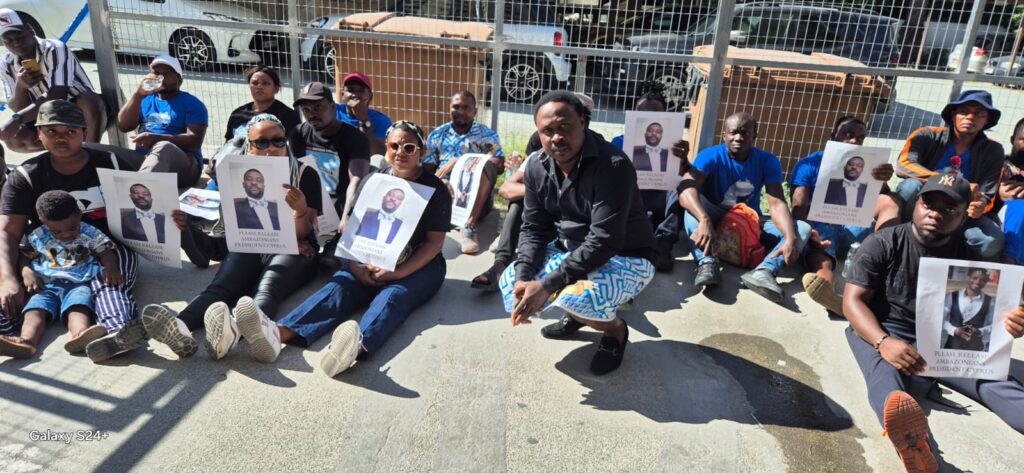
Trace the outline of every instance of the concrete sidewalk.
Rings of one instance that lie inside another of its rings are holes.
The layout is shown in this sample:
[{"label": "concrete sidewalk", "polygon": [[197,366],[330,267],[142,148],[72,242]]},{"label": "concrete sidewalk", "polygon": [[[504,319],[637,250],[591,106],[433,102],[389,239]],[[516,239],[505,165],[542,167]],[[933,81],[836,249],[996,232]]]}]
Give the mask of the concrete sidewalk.
[{"label": "concrete sidewalk", "polygon": [[[493,255],[461,256],[454,232],[445,244],[449,278],[438,295],[403,326],[378,354],[333,380],[318,372],[319,351],[329,342],[325,337],[307,351],[288,346],[274,366],[249,360],[244,345],[217,363],[203,352],[183,361],[158,342],[101,365],[63,353],[64,328],[50,327],[42,354],[31,360],[0,359],[0,471],[462,471],[569,472],[600,471],[899,471],[902,466],[868,406],[864,383],[844,340],[845,322],[832,320],[801,291],[795,270],[783,274],[789,299],[780,307],[738,287],[739,269],[725,271],[726,286],[702,295],[693,291],[690,258],[681,259],[674,274],[660,274],[623,317],[632,329],[623,367],[606,377],[593,377],[586,371],[598,334],[585,330],[573,341],[544,340],[537,331],[550,320],[512,328],[496,294],[483,295],[469,287],[469,280],[490,265]],[[924,400],[946,471],[1019,472],[1021,436],[976,403],[953,393],[949,398],[970,407],[963,413]],[[136,293],[140,304],[163,302],[178,310],[211,279],[217,268],[172,270],[143,263]],[[45,441],[37,438],[46,432],[100,431],[99,440]],[[288,300],[285,309],[295,306],[328,278],[324,273],[312,286]],[[493,216],[481,227],[485,246],[494,238],[496,223]],[[1014,371],[1022,377],[1024,345],[1017,341]]]}]

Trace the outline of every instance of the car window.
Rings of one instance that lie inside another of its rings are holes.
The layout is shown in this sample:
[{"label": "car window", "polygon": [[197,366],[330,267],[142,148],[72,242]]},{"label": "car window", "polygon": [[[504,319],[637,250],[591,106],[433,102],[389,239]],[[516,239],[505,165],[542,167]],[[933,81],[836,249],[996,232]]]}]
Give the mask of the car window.
[{"label": "car window", "polygon": [[733,31],[740,33],[734,37],[739,38],[737,42],[742,46],[747,47],[769,48],[783,43],[786,39],[791,15],[786,11],[775,9],[756,9],[743,12],[734,19]]},{"label": "car window", "polygon": [[833,49],[837,42],[837,34],[838,18],[826,11],[804,11],[797,16],[790,22],[790,39],[800,52],[813,51],[827,51]]}]

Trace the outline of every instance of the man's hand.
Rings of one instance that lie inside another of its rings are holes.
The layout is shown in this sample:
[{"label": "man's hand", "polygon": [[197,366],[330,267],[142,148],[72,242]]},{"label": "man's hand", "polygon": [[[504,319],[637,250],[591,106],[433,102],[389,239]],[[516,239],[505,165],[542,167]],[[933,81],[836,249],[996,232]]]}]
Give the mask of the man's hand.
[{"label": "man's hand", "polygon": [[148,80],[154,80],[159,79],[159,75],[152,73],[145,76],[140,82],[135,93],[139,96],[142,97],[156,93],[157,93],[163,90],[163,85],[153,90],[145,90],[143,84]]},{"label": "man's hand", "polygon": [[700,248],[705,255],[713,255],[714,251],[714,241],[716,236],[717,235],[709,217],[704,217],[699,222],[696,231],[691,235],[691,239],[694,243],[696,247]]},{"label": "man's hand", "polygon": [[518,151],[514,151],[505,156],[505,168],[507,169],[516,170],[521,166],[524,159],[522,155]]},{"label": "man's hand", "polygon": [[793,239],[786,238],[781,247],[770,255],[767,258],[773,258],[778,256],[781,254],[784,258],[786,264],[789,265],[795,263],[799,257],[799,254],[796,243]]},{"label": "man's hand", "polygon": [[513,326],[532,323],[528,318],[538,313],[548,299],[550,295],[544,288],[539,280],[525,282],[521,281],[516,283],[513,293],[516,303],[511,315],[511,321]]},{"label": "man's hand", "polygon": [[179,209],[176,209],[171,211],[172,220],[176,227],[180,231],[184,231],[186,227],[188,219],[188,215]]},{"label": "man's hand", "polygon": [[152,133],[144,132],[143,133],[139,133],[129,138],[136,146],[143,148],[148,149],[152,148],[155,144],[159,142],[159,136]]},{"label": "man's hand", "polygon": [[690,146],[689,142],[685,140],[679,140],[672,144],[671,151],[672,155],[680,159],[679,176],[684,176],[690,166],[689,158]]},{"label": "man's hand", "polygon": [[16,136],[22,125],[22,123],[20,120],[10,119],[2,125],[0,125],[0,140],[5,141],[12,138]]},{"label": "man's hand", "polygon": [[26,91],[37,85],[45,80],[45,75],[40,70],[28,69],[21,69],[17,76],[15,87]]},{"label": "man's hand", "polygon": [[307,210],[308,206],[304,193],[298,189],[288,184],[282,184],[282,187],[286,189],[285,196],[285,201],[292,210],[298,212],[304,212]]},{"label": "man's hand", "polygon": [[0,305],[6,315],[13,317],[20,317],[23,306],[24,308],[26,294],[24,285],[13,277],[9,277],[0,282]]},{"label": "man's hand", "polygon": [[922,372],[926,366],[925,362],[918,352],[915,347],[901,340],[890,337],[885,339],[879,347],[879,351],[883,359],[898,370],[903,374],[908,376]]},{"label": "man's hand", "polygon": [[1006,312],[1004,320],[1004,327],[1015,339],[1024,336],[1024,307],[1017,307]]},{"label": "man's hand", "polygon": [[955,330],[954,335],[960,338],[965,341],[970,341],[974,334],[974,327],[970,326],[965,326],[961,327],[957,327]]},{"label": "man's hand", "polygon": [[118,267],[116,265],[109,267],[104,267],[103,270],[102,278],[105,285],[117,287],[122,285],[124,283],[124,279]]},{"label": "man's hand", "polygon": [[362,101],[359,97],[354,94],[349,94],[345,104],[352,112],[352,116],[361,122],[360,128],[362,128],[361,123],[369,120],[369,116],[368,112],[369,108],[369,101]]},{"label": "man's hand", "polygon": [[872,169],[871,174],[873,179],[881,181],[886,182],[890,180],[894,174],[894,167],[889,163],[884,163]]},{"label": "man's hand", "polygon": [[809,247],[823,250],[829,248],[833,243],[829,240],[822,240],[820,234],[816,229],[812,229],[807,243]]}]

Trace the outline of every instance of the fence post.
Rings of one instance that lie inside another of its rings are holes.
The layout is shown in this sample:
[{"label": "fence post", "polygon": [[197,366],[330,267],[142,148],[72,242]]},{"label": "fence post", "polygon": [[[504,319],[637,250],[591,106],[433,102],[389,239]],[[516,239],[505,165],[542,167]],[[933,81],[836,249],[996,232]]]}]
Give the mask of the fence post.
[{"label": "fence post", "polygon": [[[100,82],[101,95],[106,103],[113,105],[115,112],[120,109],[122,102],[122,96],[119,82],[117,61],[112,34],[112,27],[109,16],[109,8],[106,0],[88,0],[95,58]],[[120,132],[116,123],[108,123],[107,130],[109,144],[127,149],[128,143],[125,134]]]},{"label": "fence post", "polygon": [[495,0],[494,35],[492,50],[491,95],[490,101],[491,121],[491,129],[497,131],[499,126],[500,102],[501,92],[503,85],[501,80],[503,69],[503,64],[502,60],[505,49],[505,45],[503,35],[503,29],[505,18],[505,0]]},{"label": "fence post", "polygon": [[716,29],[714,47],[708,75],[705,106],[701,118],[701,127],[698,142],[701,149],[706,148],[712,145],[714,138],[719,107],[721,99],[725,61],[730,43],[730,37],[735,7],[735,0],[723,0],[719,2],[717,15],[718,21]]},{"label": "fence post", "polygon": [[[301,66],[301,54],[299,49],[301,40],[298,34],[292,32],[288,34],[289,56],[289,60],[291,83],[294,97],[298,96],[302,87]],[[298,28],[298,13],[297,0],[288,0],[287,4],[288,20],[288,26],[294,28]],[[328,84],[333,90],[335,84]]]},{"label": "fence post", "polygon": [[977,0],[974,3],[966,32],[962,41],[962,49],[960,59],[960,63],[957,72],[957,76],[952,85],[950,96],[950,101],[954,100],[960,95],[965,77],[968,73],[969,60],[973,52],[973,47],[986,4],[988,0]]}]

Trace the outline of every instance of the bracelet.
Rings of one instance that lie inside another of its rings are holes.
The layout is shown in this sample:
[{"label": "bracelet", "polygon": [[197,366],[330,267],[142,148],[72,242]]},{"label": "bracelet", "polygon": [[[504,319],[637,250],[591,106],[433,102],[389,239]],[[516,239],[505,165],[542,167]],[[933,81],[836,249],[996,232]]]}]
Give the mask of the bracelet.
[{"label": "bracelet", "polygon": [[880,346],[889,336],[890,335],[886,334],[878,339],[874,344],[874,348],[877,350],[875,351],[879,350]]}]

